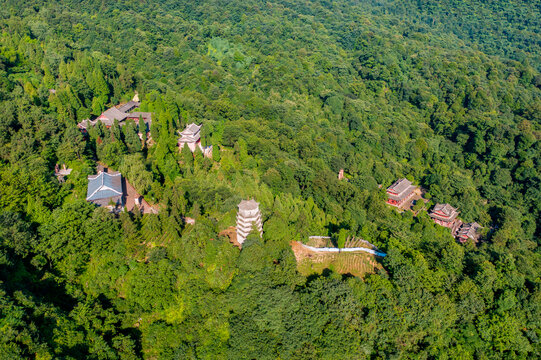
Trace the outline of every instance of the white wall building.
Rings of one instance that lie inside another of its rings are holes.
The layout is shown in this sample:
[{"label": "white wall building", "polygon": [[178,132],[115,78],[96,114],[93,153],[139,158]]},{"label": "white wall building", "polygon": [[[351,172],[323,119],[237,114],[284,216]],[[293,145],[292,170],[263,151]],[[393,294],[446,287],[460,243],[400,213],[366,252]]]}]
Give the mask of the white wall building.
[{"label": "white wall building", "polygon": [[237,239],[238,243],[242,245],[245,240],[251,231],[255,228],[259,233],[261,238],[263,233],[262,224],[261,213],[259,209],[259,203],[252,199],[253,200],[242,200],[238,206],[239,210],[237,214],[236,228],[237,234]]},{"label": "white wall building", "polygon": [[211,157],[212,155],[212,146],[208,146],[204,147],[201,145],[200,134],[200,130],[203,125],[199,125],[192,123],[187,126],[185,130],[181,132],[179,132],[180,136],[178,140],[178,144],[180,151],[186,144],[193,154],[195,151],[198,146],[202,152],[204,156]]},{"label": "white wall building", "polygon": [[178,140],[179,148],[182,149],[184,145],[188,145],[188,146],[193,153],[197,147],[200,146],[200,131],[201,125],[197,125],[194,123],[188,125],[184,131],[180,132],[180,137]]}]

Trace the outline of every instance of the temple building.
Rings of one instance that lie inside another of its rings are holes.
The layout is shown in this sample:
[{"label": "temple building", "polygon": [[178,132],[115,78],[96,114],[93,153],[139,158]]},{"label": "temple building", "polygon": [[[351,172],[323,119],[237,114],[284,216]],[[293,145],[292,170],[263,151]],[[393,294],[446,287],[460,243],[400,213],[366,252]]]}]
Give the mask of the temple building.
[{"label": "temple building", "polygon": [[[77,125],[85,134],[90,126],[95,126],[99,120],[101,122],[109,129],[117,119],[119,126],[124,126],[127,120],[131,119],[134,120],[136,125],[138,125],[139,118],[142,118],[146,126],[146,132],[149,133],[152,120],[151,117],[151,113],[147,112],[131,112],[140,106],[140,102],[138,100],[137,94],[134,99],[125,104],[118,105],[107,110],[94,120],[85,119]],[[141,128],[138,132],[142,133]]]},{"label": "temple building", "polygon": [[458,212],[457,209],[453,207],[449,204],[436,204],[429,215],[433,219],[435,223],[452,229],[457,221]]},{"label": "temple building", "polygon": [[238,206],[239,209],[237,215],[236,226],[237,240],[240,245],[244,242],[248,235],[254,230],[254,225],[261,238],[263,233],[262,224],[261,213],[259,209],[259,203],[252,199],[253,200],[242,200]]},{"label": "temple building", "polygon": [[196,147],[200,147],[202,149],[200,138],[200,133],[201,125],[196,125],[195,123],[191,123],[191,124],[187,126],[185,130],[181,132],[179,132],[180,136],[178,140],[179,149],[182,149],[186,144],[193,153],[196,149]]},{"label": "temple building", "polygon": [[462,243],[466,242],[468,239],[472,239],[475,242],[477,242],[479,238],[479,230],[481,227],[478,223],[474,222],[472,223],[464,223],[458,230],[455,236],[458,240]]},{"label": "temple building", "polygon": [[418,188],[412,185],[410,181],[404,178],[398,180],[390,186],[387,190],[387,194],[388,198],[387,203],[394,206],[399,207],[401,206],[414,195],[414,191]]},{"label": "temple building", "polygon": [[59,182],[64,182],[64,177],[70,175],[72,171],[72,169],[71,168],[67,168],[65,164],[62,165],[62,167],[61,169],[57,163],[55,166],[55,175],[57,178]]},{"label": "temple building", "polygon": [[86,200],[99,206],[110,207],[123,206],[123,199],[122,178],[120,173],[112,174],[100,171],[97,175],[88,176],[88,187]]},{"label": "temple building", "polygon": [[212,155],[212,146],[203,147],[201,144],[200,135],[200,130],[203,125],[199,125],[192,123],[187,126],[185,130],[181,132],[179,130],[180,137],[178,140],[179,151],[186,145],[187,145],[193,154],[198,146],[204,156],[211,157]]}]

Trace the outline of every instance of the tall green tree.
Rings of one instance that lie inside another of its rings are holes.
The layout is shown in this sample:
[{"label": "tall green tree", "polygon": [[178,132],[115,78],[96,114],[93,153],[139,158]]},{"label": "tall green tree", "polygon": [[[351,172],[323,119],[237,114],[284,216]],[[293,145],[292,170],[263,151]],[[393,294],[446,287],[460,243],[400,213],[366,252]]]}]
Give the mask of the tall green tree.
[{"label": "tall green tree", "polygon": [[127,147],[130,153],[138,152],[142,150],[141,140],[139,137],[137,127],[133,120],[129,119],[123,128],[124,132],[124,139]]}]

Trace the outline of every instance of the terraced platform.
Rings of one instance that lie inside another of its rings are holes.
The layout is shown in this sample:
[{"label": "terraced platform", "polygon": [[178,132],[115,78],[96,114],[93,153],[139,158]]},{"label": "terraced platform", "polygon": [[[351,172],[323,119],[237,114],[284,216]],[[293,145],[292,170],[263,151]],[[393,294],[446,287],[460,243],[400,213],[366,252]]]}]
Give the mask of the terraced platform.
[{"label": "terraced platform", "polygon": [[[321,274],[326,268],[342,274],[349,274],[359,277],[363,277],[367,274],[374,273],[379,269],[384,267],[377,261],[378,257],[372,254],[365,252],[323,252],[315,251],[297,241],[292,241],[291,246],[296,258],[298,271],[302,274],[306,276],[313,274]],[[368,248],[362,239],[354,241],[348,241],[347,244],[353,244]]]}]

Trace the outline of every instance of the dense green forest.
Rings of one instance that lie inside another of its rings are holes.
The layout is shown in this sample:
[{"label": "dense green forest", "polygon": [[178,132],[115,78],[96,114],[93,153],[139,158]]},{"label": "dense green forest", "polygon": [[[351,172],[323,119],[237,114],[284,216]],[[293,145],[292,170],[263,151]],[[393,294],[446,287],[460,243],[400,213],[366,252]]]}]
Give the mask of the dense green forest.
[{"label": "dense green forest", "polygon": [[[497,359],[541,357],[541,45],[541,1],[311,0],[202,0],[99,0],[6,0],[0,11],[0,358],[71,359]],[[388,254],[381,261],[383,269],[362,279],[329,271],[307,277],[299,274],[289,242],[313,236],[338,234],[366,239]],[[385,204],[385,188],[403,176],[426,189],[432,204],[446,202],[460,209],[462,219],[482,224],[485,234],[482,242],[458,244],[447,229],[435,224],[426,213],[399,212]],[[85,201],[88,175],[95,174],[97,161],[119,170],[147,200],[161,209],[158,215],[122,212],[118,217]],[[137,141],[136,126],[96,126],[83,136],[76,124],[132,97],[138,92],[142,111],[153,112],[150,146]],[[240,251],[218,233],[234,224],[238,202],[255,196],[263,214],[263,239],[251,234]],[[194,122],[202,125],[202,144],[214,146],[212,159],[177,147],[177,131]],[[62,184],[54,175],[55,165],[64,163],[74,170]],[[338,181],[338,170],[344,169],[349,181]],[[195,225],[185,224],[185,217],[195,218]]]}]

